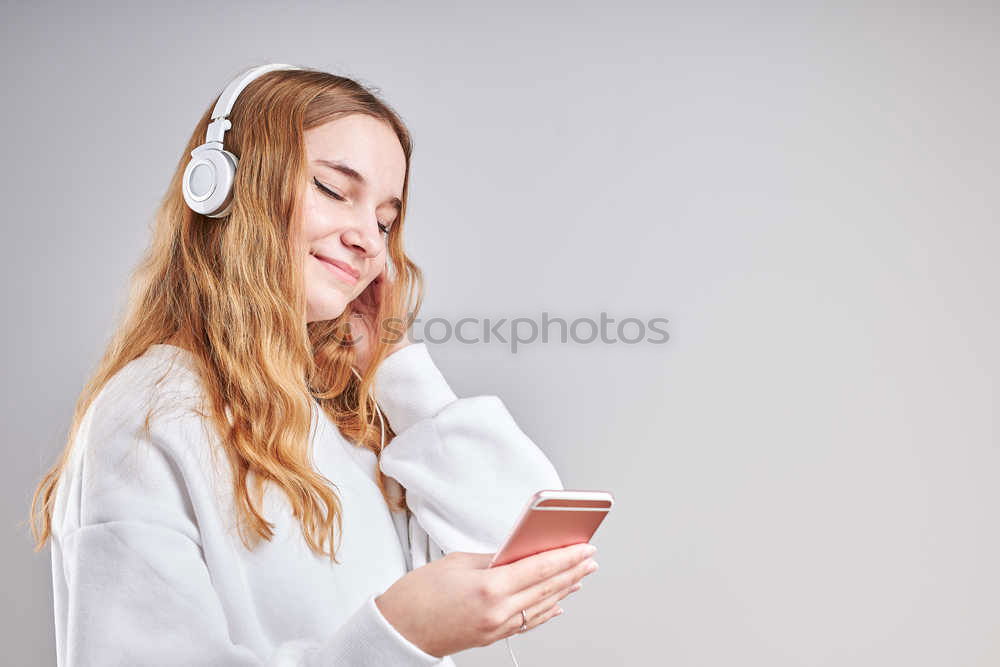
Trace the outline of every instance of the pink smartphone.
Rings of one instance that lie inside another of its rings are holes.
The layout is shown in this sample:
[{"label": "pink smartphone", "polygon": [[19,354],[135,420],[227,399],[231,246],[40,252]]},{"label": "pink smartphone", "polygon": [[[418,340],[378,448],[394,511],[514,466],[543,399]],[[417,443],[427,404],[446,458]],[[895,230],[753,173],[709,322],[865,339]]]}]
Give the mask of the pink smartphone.
[{"label": "pink smartphone", "polygon": [[544,551],[589,541],[612,507],[614,499],[610,492],[585,490],[542,490],[535,493],[528,502],[510,535],[491,560],[489,567],[501,566]]}]

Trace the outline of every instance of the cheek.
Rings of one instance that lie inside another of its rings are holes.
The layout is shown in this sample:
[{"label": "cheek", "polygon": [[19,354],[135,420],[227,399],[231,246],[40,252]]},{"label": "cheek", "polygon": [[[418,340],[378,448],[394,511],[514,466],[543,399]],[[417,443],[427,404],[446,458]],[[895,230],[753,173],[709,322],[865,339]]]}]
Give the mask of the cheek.
[{"label": "cheek", "polygon": [[383,271],[387,262],[386,258],[387,256],[385,252],[383,252],[378,259],[374,261],[367,275],[363,276],[364,280],[363,281],[365,285],[376,279]]},{"label": "cheek", "polygon": [[308,247],[312,242],[325,236],[328,232],[326,228],[329,224],[324,222],[324,218],[316,208],[315,206],[308,206],[304,212],[300,229],[300,240]]},{"label": "cheek", "polygon": [[328,272],[315,259],[310,256],[304,271],[305,293],[308,313],[315,319],[324,320],[332,319],[339,316],[356,295],[346,291],[339,285],[329,279]]},{"label": "cheek", "polygon": [[301,206],[299,223],[299,237],[302,242],[308,245],[327,236],[334,231],[335,226],[329,203],[319,199],[324,196],[307,190],[304,199],[300,200]]}]

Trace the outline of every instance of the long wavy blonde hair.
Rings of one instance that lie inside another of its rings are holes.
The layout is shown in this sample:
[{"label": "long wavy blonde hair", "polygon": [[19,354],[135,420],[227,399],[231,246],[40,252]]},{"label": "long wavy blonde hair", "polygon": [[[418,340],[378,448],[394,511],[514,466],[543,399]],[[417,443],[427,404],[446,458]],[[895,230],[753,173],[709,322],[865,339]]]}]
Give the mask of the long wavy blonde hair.
[{"label": "long wavy blonde hair", "polygon": [[[264,484],[272,482],[285,492],[311,550],[337,563],[333,538],[342,531],[341,504],[328,479],[311,468],[308,448],[314,398],[347,439],[381,454],[380,436],[370,393],[378,367],[390,351],[391,341],[376,335],[370,343],[370,363],[359,379],[350,371],[355,357],[348,326],[353,303],[337,319],[307,323],[302,265],[295,243],[302,187],[309,181],[303,132],[350,114],[367,114],[388,124],[397,134],[406,158],[402,211],[388,238],[389,281],[377,318],[396,318],[398,332],[410,326],[423,300],[423,276],[403,249],[412,138],[399,116],[369,88],[349,78],[307,68],[270,72],[254,80],[242,91],[231,114],[232,128],[226,135],[226,147],[239,157],[231,214],[217,220],[192,212],[184,201],[180,182],[191,151],[205,140],[214,99],[193,131],[157,211],[150,247],[132,274],[127,307],[96,370],[77,401],[64,451],[36,488],[29,518],[37,552],[50,536],[55,492],[84,414],[107,380],[154,344],[180,340],[193,356],[208,408],[205,414],[220,439],[231,471],[241,539],[249,549],[273,537],[273,525],[260,514]],[[376,464],[376,480],[390,509],[402,512],[406,505],[405,490],[390,483]],[[394,436],[387,422],[387,442]]]}]

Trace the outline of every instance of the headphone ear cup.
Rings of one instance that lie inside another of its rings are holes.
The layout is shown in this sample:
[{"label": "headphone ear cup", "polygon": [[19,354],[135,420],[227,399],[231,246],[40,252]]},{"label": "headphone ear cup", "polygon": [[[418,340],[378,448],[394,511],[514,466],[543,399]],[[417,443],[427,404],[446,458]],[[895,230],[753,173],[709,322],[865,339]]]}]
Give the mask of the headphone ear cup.
[{"label": "headphone ear cup", "polygon": [[191,154],[191,160],[186,167],[182,181],[182,186],[185,202],[195,212],[209,217],[218,218],[228,215],[231,209],[233,187],[238,161],[235,155],[228,151],[209,144],[205,144],[193,150]]}]

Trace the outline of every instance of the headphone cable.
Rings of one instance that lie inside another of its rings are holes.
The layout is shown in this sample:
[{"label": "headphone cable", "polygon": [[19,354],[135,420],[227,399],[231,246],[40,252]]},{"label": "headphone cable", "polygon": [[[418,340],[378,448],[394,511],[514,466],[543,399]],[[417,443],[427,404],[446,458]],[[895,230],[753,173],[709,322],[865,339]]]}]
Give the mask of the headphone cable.
[{"label": "headphone cable", "polygon": [[513,662],[514,667],[520,667],[517,660],[512,649],[509,641],[510,637],[508,635],[505,640],[511,659]]}]

